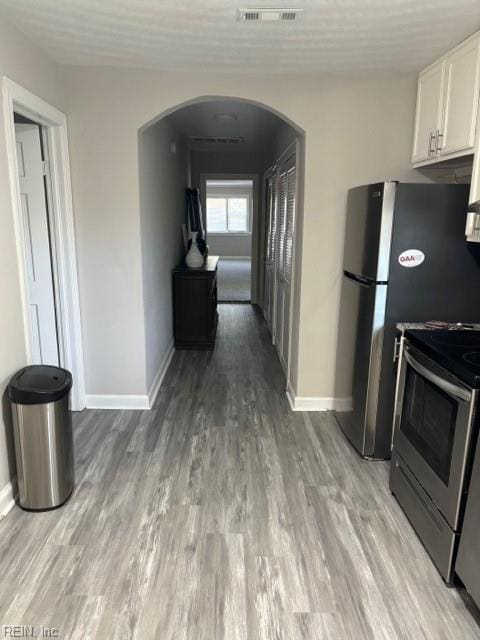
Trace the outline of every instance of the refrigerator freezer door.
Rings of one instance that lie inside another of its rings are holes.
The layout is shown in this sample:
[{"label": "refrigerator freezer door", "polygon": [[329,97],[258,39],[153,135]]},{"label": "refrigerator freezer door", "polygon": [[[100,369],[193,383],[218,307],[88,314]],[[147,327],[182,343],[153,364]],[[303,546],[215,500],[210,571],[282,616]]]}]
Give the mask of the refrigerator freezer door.
[{"label": "refrigerator freezer door", "polygon": [[348,195],[345,236],[344,263],[344,270],[356,274],[375,282],[386,282],[388,278],[395,189],[396,183],[388,182],[359,187],[349,190]]},{"label": "refrigerator freezer door", "polygon": [[372,456],[374,452],[376,418],[378,402],[378,393],[383,341],[383,331],[387,290],[387,285],[366,284],[345,274],[343,278],[340,313],[335,388],[335,414],[338,422],[347,437],[361,455]]},{"label": "refrigerator freezer door", "polygon": [[[468,185],[399,184],[396,190],[394,223],[389,276],[389,289],[388,320],[393,323],[402,321],[417,322],[434,319],[450,322],[477,322],[480,317],[480,289],[478,285],[480,269],[480,244],[465,242],[464,230],[465,226],[468,192]],[[400,260],[403,254],[414,251],[424,254],[424,260],[410,266]]]},{"label": "refrigerator freezer door", "polygon": [[475,603],[480,607],[480,574],[479,570],[480,562],[480,444],[480,439],[477,444],[473,469],[469,489],[463,526],[455,569]]}]

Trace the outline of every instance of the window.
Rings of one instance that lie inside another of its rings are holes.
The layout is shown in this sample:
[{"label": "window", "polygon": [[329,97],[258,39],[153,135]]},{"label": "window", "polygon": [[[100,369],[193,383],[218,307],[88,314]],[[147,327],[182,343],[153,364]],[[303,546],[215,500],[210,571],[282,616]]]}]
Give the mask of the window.
[{"label": "window", "polygon": [[253,185],[251,181],[207,181],[207,196],[206,201],[207,233],[250,233],[252,193]]},{"label": "window", "polygon": [[207,228],[210,233],[230,233],[241,232],[246,233],[249,231],[248,226],[249,209],[247,197],[207,197]]}]

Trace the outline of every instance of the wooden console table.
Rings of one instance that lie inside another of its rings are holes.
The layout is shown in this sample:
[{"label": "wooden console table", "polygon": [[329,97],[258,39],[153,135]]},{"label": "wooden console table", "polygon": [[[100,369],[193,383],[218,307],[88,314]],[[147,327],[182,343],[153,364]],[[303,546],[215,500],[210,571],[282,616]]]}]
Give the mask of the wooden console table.
[{"label": "wooden console table", "polygon": [[203,349],[212,350],[214,346],[218,321],[217,302],[217,274],[218,256],[209,256],[203,268],[193,269],[188,268],[183,264],[173,270],[174,339],[176,349]]}]

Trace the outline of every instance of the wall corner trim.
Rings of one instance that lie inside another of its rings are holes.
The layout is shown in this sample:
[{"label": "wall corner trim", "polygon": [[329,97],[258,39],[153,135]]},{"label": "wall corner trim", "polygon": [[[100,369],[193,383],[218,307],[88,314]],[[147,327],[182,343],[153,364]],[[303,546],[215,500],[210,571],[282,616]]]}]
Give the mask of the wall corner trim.
[{"label": "wall corner trim", "polygon": [[148,398],[149,408],[152,408],[161,386],[167,371],[175,352],[174,341],[172,340],[164,356],[157,372],[150,388],[148,392]]},{"label": "wall corner trim", "polygon": [[86,404],[88,409],[103,409],[126,410],[150,410],[152,407],[174,354],[175,351],[173,339],[167,350],[147,395],[86,395]]},{"label": "wall corner trim", "polygon": [[13,482],[9,482],[0,492],[0,519],[6,516],[15,504],[15,492]]}]

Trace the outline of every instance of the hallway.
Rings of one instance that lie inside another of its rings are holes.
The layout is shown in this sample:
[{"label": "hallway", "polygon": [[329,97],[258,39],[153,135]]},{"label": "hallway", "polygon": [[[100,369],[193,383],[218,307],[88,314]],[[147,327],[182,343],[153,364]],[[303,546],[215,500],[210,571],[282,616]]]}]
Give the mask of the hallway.
[{"label": "hallway", "polygon": [[261,316],[251,305],[221,305],[217,345],[214,352],[176,352],[153,411],[85,411],[75,416],[77,488],[71,500],[59,511],[34,514],[15,508],[0,524],[0,623],[56,626],[66,639],[213,640],[371,640],[465,640],[478,638],[479,630],[456,591],[445,587],[388,489],[386,463],[365,462],[352,452],[328,413],[293,413],[288,409],[282,372]]}]

